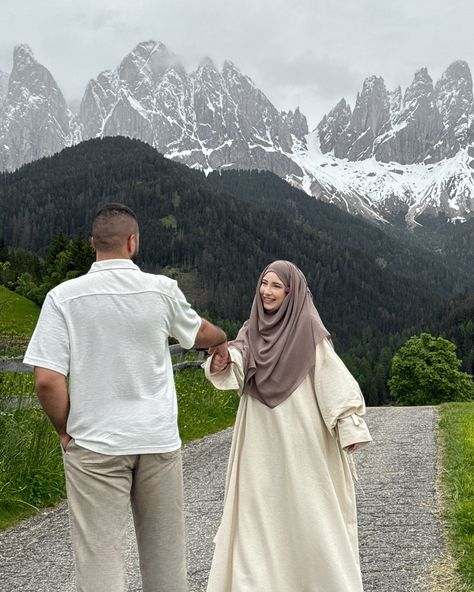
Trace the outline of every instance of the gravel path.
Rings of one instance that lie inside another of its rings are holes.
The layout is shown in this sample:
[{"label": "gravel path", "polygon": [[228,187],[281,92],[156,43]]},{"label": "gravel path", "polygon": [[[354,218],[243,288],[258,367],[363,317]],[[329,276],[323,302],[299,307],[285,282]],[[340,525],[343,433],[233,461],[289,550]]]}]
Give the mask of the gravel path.
[{"label": "gravel path", "polygon": [[[436,409],[431,407],[415,408],[369,408],[368,422],[375,442],[355,456],[359,480],[357,487],[361,558],[365,592],[428,592],[426,576],[431,566],[442,555],[442,536],[437,514],[436,481],[437,472]],[[0,592],[74,592],[66,505],[62,504],[56,508],[26,521],[19,526],[0,534]],[[190,444],[185,450],[184,462],[187,515],[190,592],[204,591],[212,553],[212,540],[220,518],[226,465],[231,436],[231,429]],[[140,592],[135,544],[130,536],[128,563],[131,592]]]}]

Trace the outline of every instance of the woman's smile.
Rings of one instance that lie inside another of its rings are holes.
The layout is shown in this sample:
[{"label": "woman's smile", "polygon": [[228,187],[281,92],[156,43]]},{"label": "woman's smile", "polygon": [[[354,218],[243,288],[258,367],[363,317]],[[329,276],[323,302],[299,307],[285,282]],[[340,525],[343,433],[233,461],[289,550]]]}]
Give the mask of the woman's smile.
[{"label": "woman's smile", "polygon": [[275,272],[268,272],[263,279],[260,288],[260,298],[261,296],[263,306],[266,312],[274,312],[279,309],[286,295],[285,285]]}]

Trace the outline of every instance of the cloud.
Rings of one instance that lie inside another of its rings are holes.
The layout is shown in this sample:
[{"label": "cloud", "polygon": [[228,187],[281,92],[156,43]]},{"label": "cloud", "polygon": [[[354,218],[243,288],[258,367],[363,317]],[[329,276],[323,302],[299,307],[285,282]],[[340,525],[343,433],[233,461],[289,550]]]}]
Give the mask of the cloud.
[{"label": "cloud", "polygon": [[68,99],[81,98],[88,80],[106,69],[114,69],[138,42],[150,39],[161,41],[182,60],[187,70],[194,69],[206,54],[218,65],[229,58],[262,89],[278,108],[287,110],[299,104],[314,123],[343,96],[353,105],[357,91],[361,89],[364,78],[373,74],[382,76],[389,88],[411,84],[416,69],[426,65],[435,81],[453,60],[464,59],[474,66],[474,38],[471,33],[474,11],[473,0],[390,0],[142,0],[18,0],[2,0],[2,20],[0,26],[0,70],[10,70],[13,47],[18,43],[29,43],[37,59],[50,70]]},{"label": "cloud", "polygon": [[259,70],[267,84],[274,86],[283,85],[317,88],[321,97],[328,98],[338,94],[343,95],[348,88],[360,83],[360,74],[356,71],[346,62],[326,56],[317,56],[307,53],[288,56],[281,60],[274,57],[269,57],[259,66]]}]

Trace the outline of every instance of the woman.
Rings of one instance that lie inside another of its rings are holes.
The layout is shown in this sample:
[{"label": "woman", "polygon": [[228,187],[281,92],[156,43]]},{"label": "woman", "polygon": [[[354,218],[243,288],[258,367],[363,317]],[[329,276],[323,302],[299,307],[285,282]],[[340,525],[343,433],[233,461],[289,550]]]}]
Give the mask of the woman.
[{"label": "woman", "polygon": [[215,549],[207,592],[362,592],[358,552],[356,512],[354,489],[347,454],[372,439],[361,416],[365,413],[364,400],[358,385],[334,351],[329,336],[314,306],[304,275],[295,265],[286,261],[274,261],[260,275],[249,320],[242,327],[235,341],[214,349],[205,366],[206,375],[218,389],[238,389],[241,397],[234,430],[227,474],[223,517],[215,539]]}]

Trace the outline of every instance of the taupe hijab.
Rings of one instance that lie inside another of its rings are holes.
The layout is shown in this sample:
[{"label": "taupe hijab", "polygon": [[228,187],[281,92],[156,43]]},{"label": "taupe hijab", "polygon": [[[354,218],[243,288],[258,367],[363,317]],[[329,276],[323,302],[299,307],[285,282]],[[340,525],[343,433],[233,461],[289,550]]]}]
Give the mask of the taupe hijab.
[{"label": "taupe hijab", "polygon": [[[276,407],[293,393],[314,366],[316,345],[330,335],[324,326],[312,300],[312,296],[303,273],[291,262],[279,260],[272,263],[263,270],[258,281],[249,319],[245,322],[235,340],[228,344],[239,350],[243,356],[245,377],[243,391],[253,396],[269,407]],[[260,288],[263,278],[269,272],[275,272],[288,291],[278,311],[268,314],[264,309],[260,294]]]}]

